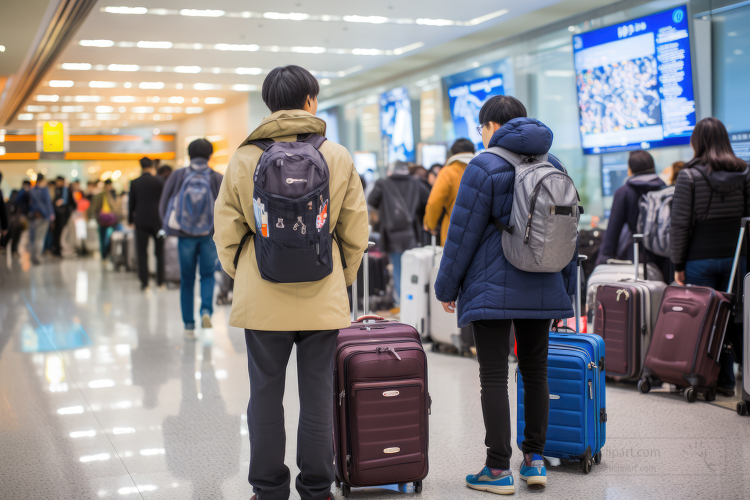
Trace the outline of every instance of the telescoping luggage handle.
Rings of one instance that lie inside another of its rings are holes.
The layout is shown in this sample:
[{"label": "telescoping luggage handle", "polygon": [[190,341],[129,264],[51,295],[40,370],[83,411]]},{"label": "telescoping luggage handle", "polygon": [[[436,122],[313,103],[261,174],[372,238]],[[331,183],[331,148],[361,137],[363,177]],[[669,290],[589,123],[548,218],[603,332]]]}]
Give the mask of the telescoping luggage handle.
[{"label": "telescoping luggage handle", "polygon": [[[635,281],[639,281],[639,274],[640,256],[639,245],[643,240],[644,234],[633,234],[634,250],[635,277]],[[645,261],[644,264],[644,279],[648,280],[648,273],[646,268],[645,270]]]},{"label": "telescoping luggage handle", "polygon": [[[739,264],[743,242],[748,224],[750,224],[750,217],[745,217],[741,219],[740,232],[733,262],[727,293],[732,293],[734,282]],[[748,248],[748,259],[750,259],[750,248]],[[749,267],[747,271],[750,271]]]},{"label": "telescoping luggage handle", "polygon": [[368,247],[365,249],[363,257],[363,301],[364,315],[360,317],[357,316],[359,311],[358,300],[358,281],[356,277],[352,285],[352,313],[351,311],[352,322],[365,322],[385,319],[379,316],[369,314],[369,249],[375,245],[373,241],[368,241]]},{"label": "telescoping luggage handle", "polygon": [[[574,300],[575,326],[575,331],[572,333],[580,333],[581,312],[580,308],[581,298],[581,290],[580,286],[581,276],[581,265],[583,261],[587,260],[587,256],[579,254],[576,263],[576,280]],[[553,321],[553,326],[552,331],[557,332],[559,328],[565,328],[569,330],[573,329],[566,325],[560,327],[556,326],[558,320],[554,320]],[[563,320],[559,320],[561,323],[567,323]]]}]

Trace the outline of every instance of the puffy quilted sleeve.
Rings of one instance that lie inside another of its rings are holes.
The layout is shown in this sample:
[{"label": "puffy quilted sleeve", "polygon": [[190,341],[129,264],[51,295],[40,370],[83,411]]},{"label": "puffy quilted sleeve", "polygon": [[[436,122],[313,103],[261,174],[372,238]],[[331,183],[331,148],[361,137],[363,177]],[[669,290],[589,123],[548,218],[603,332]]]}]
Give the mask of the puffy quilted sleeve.
[{"label": "puffy quilted sleeve", "polygon": [[681,271],[685,269],[686,259],[689,247],[690,232],[692,228],[693,206],[693,190],[692,185],[694,181],[690,178],[688,169],[684,169],[678,175],[676,183],[675,191],[672,202],[670,236],[670,257],[677,271]]},{"label": "puffy quilted sleeve", "polygon": [[492,178],[480,167],[471,162],[467,167],[461,181],[455,205],[451,216],[449,230],[435,286],[436,297],[442,302],[451,302],[457,299],[459,288],[479,246],[483,235],[490,221],[493,192],[493,185]]}]

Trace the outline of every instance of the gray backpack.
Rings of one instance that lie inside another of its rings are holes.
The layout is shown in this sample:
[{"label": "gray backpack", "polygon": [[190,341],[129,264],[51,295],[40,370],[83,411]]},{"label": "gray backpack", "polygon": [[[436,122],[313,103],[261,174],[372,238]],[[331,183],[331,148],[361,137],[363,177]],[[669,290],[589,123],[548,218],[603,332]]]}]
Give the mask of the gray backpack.
[{"label": "gray backpack", "polygon": [[502,246],[505,257],[516,268],[523,271],[541,273],[559,272],[573,260],[578,236],[578,222],[583,209],[579,204],[580,198],[571,177],[548,162],[548,155],[534,156],[523,156],[499,147],[494,147],[485,151],[505,159],[515,170],[513,205],[508,226],[493,216],[492,222],[502,233]]},{"label": "gray backpack", "polygon": [[643,244],[646,249],[656,255],[669,258],[670,252],[671,210],[675,187],[670,186],[654,191],[648,192],[642,195],[639,201],[639,212],[637,224],[637,232],[644,235]]}]

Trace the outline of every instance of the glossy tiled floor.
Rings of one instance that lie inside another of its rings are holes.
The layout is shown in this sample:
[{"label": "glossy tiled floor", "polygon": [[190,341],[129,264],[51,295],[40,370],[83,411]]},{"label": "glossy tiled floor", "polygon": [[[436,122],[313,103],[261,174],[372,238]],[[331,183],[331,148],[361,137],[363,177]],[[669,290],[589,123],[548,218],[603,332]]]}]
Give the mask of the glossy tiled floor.
[{"label": "glossy tiled floor", "polygon": [[[17,262],[13,270],[0,269],[0,497],[4,499],[86,499],[90,498],[199,499],[249,499],[252,493],[246,479],[249,456],[247,429],[244,415],[248,394],[243,332],[227,327],[228,307],[217,308],[213,330],[201,332],[198,342],[183,341],[177,289],[141,294],[135,275],[104,271],[100,262],[92,260],[55,261],[24,272]],[[633,386],[611,385],[607,387],[608,434],[603,463],[586,476],[576,464],[565,464],[549,471],[549,487],[544,491],[531,491],[519,483],[516,496],[546,498],[676,498],[750,498],[750,418],[741,418],[731,409],[699,402],[689,405],[681,397],[664,391],[641,396]],[[421,499],[491,498],[486,494],[465,488],[462,476],[478,471],[483,461],[483,426],[480,407],[477,364],[473,359],[429,353],[431,394],[434,402],[431,420],[431,468]],[[296,475],[294,442],[297,415],[296,378],[290,366],[286,395],[288,446],[287,463]],[[395,488],[355,490],[351,498],[368,499],[412,498],[415,494]],[[511,465],[517,469],[521,460],[516,452]],[[511,383],[511,401],[515,401],[515,384]]]}]

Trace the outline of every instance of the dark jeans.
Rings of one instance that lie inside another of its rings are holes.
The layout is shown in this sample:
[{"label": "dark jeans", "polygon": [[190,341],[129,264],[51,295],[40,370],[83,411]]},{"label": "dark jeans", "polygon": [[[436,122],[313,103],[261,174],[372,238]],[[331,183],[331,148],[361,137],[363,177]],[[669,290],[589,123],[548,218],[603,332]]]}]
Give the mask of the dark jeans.
[{"label": "dark jeans", "polygon": [[111,236],[114,231],[114,227],[106,227],[98,226],[100,246],[100,252],[102,260],[104,260],[108,256],[110,248],[110,244]]},{"label": "dark jeans", "polygon": [[194,302],[196,267],[198,267],[200,274],[201,316],[206,312],[210,317],[213,312],[213,298],[215,283],[214,273],[219,266],[217,251],[213,238],[213,234],[200,237],[179,237],[178,250],[180,262],[180,273],[181,307],[183,319],[186,329],[191,329],[195,328]]},{"label": "dark jeans", "polygon": [[329,495],[334,476],[332,431],[333,409],[333,365],[338,330],[289,332],[245,330],[251,393],[247,414],[250,442],[249,482],[260,500],[286,500],[290,498],[290,471],[284,463],[286,439],[283,402],[287,365],[293,346],[297,344],[297,362],[300,408],[297,442],[297,462],[300,472],[296,480],[296,488],[302,500],[325,500]]},{"label": "dark jeans", "polygon": [[[717,259],[704,259],[687,261],[685,270],[687,283],[693,285],[710,287],[720,291],[727,291],[732,268],[733,258],[728,257]],[[722,354],[722,368],[719,374],[718,386],[725,388],[735,389],[734,362],[734,356],[731,351],[729,354]]]},{"label": "dark jeans", "polygon": [[135,234],[136,242],[138,269],[138,273],[142,288],[148,286],[149,280],[148,257],[148,242],[150,237],[153,237],[155,245],[155,254],[157,265],[157,285],[164,283],[164,239],[157,236],[159,229],[140,226],[136,226]]},{"label": "dark jeans", "polygon": [[519,367],[525,388],[525,438],[522,444],[523,453],[543,454],[549,417],[549,393],[547,375],[547,363],[550,320],[515,319],[511,320],[483,320],[472,322],[480,372],[482,410],[485,424],[487,453],[486,466],[498,469],[509,469],[512,451],[511,442],[511,425],[508,390],[508,360],[510,345],[511,324],[515,325]]},{"label": "dark jeans", "polygon": [[70,218],[71,213],[68,207],[58,207],[55,211],[55,220],[53,223],[53,234],[52,253],[57,256],[61,255],[61,241],[62,233]]}]

